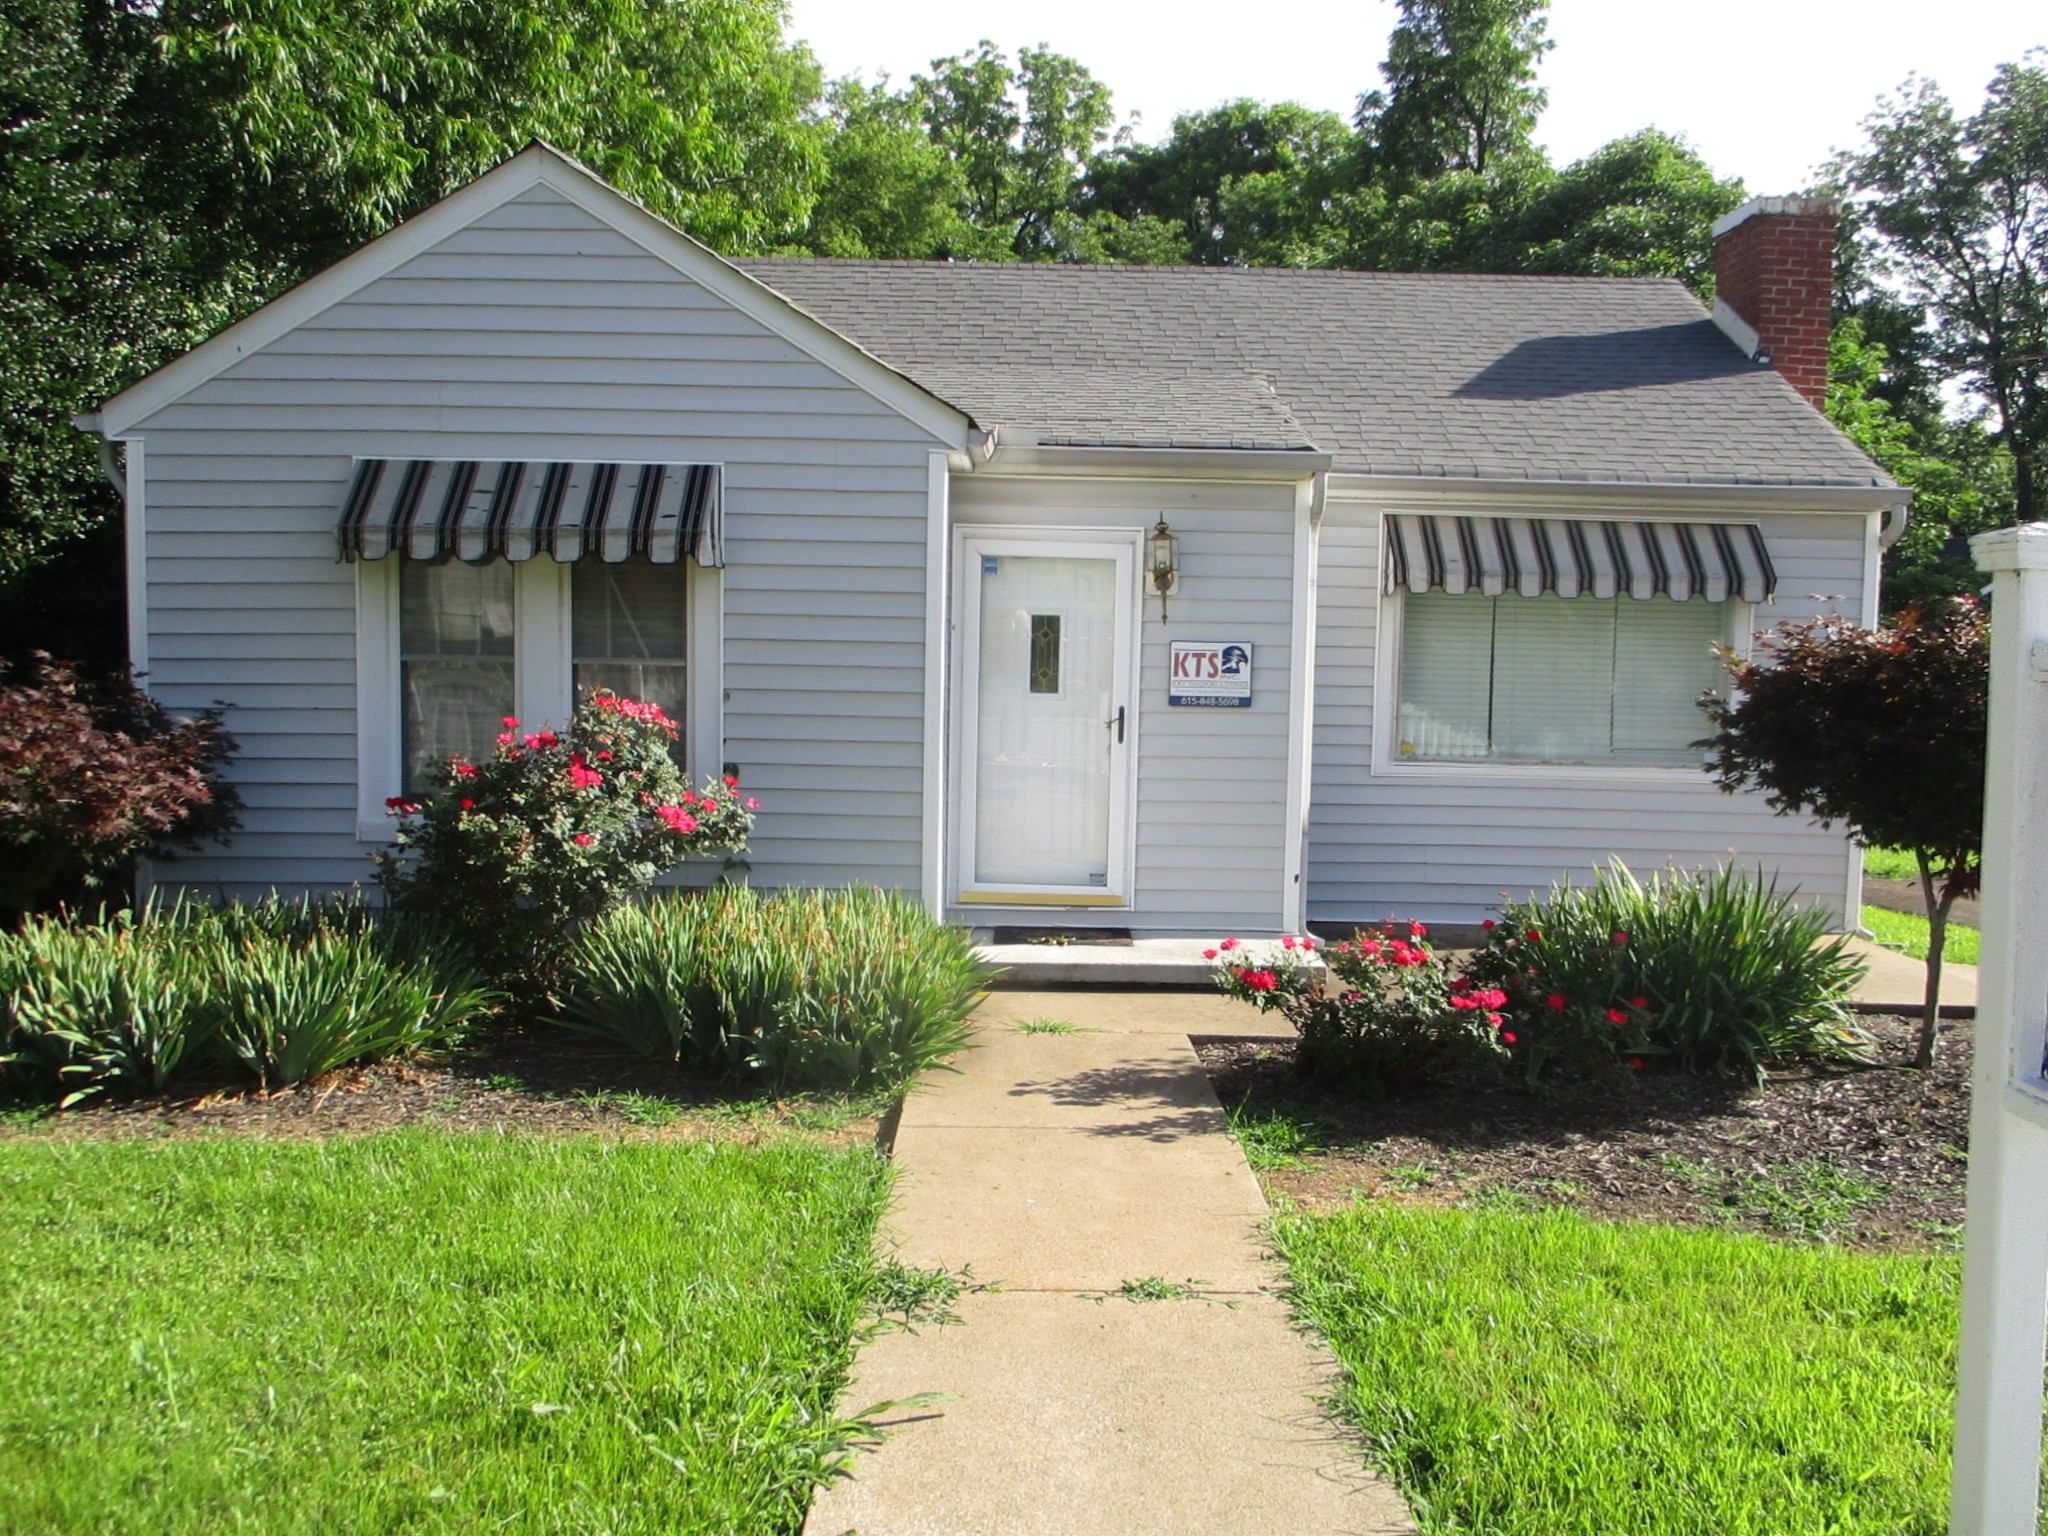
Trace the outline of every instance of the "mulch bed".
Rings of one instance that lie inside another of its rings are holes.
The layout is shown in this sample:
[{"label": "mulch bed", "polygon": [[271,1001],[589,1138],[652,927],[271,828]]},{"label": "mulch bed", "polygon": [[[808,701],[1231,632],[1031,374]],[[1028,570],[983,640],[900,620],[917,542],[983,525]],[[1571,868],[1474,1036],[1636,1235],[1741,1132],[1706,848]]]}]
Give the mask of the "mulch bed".
[{"label": "mulch bed", "polygon": [[1875,1247],[1943,1245],[1954,1242],[1962,1220],[1972,1024],[1945,1022],[1934,1069],[1923,1073],[1906,1066],[1917,1024],[1902,1017],[1863,1019],[1875,1037],[1878,1066],[1791,1069],[1758,1086],[1655,1073],[1614,1089],[1579,1089],[1536,1096],[1498,1081],[1373,1098],[1322,1089],[1294,1073],[1291,1042],[1202,1042],[1200,1052],[1226,1108],[1254,1118],[1275,1113],[1303,1122],[1316,1146],[1261,1176],[1270,1196],[1309,1210],[1331,1210],[1365,1196],[1445,1204],[1572,1207],[1596,1216],[1719,1225]]},{"label": "mulch bed", "polygon": [[265,1093],[241,1083],[190,1084],[167,1096],[77,1105],[57,1112],[21,1104],[0,1117],[0,1136],[27,1134],[56,1137],[190,1137],[228,1134],[261,1137],[319,1137],[367,1133],[415,1124],[459,1131],[621,1135],[689,1139],[711,1136],[751,1140],[802,1133],[842,1147],[875,1142],[880,1105],[814,1094],[775,1099],[648,1062],[558,1029],[541,1027],[496,1034],[452,1060],[390,1064],[340,1071],[317,1081]]}]

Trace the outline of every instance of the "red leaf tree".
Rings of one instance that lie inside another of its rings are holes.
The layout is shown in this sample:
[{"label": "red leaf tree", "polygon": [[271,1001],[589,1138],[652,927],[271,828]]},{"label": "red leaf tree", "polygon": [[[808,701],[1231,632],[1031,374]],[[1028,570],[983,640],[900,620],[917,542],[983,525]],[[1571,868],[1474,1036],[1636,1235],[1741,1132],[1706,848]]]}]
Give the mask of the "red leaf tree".
[{"label": "red leaf tree", "polygon": [[1977,890],[1982,840],[1989,664],[1989,617],[1974,599],[1962,597],[1931,602],[1884,628],[1866,629],[1835,616],[1783,626],[1763,640],[1753,661],[1723,653],[1735,686],[1733,699],[1702,701],[1715,727],[1708,767],[1725,791],[1758,787],[1778,814],[1806,813],[1828,826],[1840,821],[1860,844],[1912,850],[1931,929],[1917,1066],[1932,1064],[1946,927],[1953,902]]},{"label": "red leaf tree", "polygon": [[240,798],[216,776],[237,747],[216,708],[176,718],[128,679],[88,684],[71,665],[37,652],[18,680],[0,689],[0,912],[20,913],[75,899],[125,879],[139,855],[161,856],[225,836],[237,823]]}]

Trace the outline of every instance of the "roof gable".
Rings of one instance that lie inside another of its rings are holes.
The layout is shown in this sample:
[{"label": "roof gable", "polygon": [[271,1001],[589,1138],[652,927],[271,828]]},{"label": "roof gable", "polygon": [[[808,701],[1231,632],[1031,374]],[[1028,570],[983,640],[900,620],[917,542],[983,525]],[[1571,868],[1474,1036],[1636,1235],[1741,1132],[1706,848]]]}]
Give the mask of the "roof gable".
[{"label": "roof gable", "polygon": [[548,146],[536,144],[243,318],[106,401],[99,410],[98,431],[116,439],[220,374],[536,187],[548,188],[728,305],[760,324],[950,447],[963,447],[974,423],[963,412],[619,192],[582,166]]}]

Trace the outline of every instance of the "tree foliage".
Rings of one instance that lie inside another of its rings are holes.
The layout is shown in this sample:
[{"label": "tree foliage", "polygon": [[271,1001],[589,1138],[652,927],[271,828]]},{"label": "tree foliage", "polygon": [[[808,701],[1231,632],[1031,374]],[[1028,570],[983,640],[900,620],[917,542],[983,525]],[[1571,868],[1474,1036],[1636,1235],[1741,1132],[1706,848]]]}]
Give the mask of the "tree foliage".
[{"label": "tree foliage", "polygon": [[1483,176],[1533,152],[1531,136],[1548,96],[1535,82],[1539,60],[1553,45],[1546,37],[1549,0],[1398,0],[1400,14],[1381,71],[1386,87],[1361,97],[1357,117],[1363,154],[1377,181],[1396,192],[1455,172]]},{"label": "tree foliage", "polygon": [[70,667],[40,655],[22,678],[0,689],[0,912],[18,913],[85,896],[91,890],[124,882],[136,857],[145,853],[161,856],[225,835],[237,823],[240,799],[217,775],[237,746],[216,709],[177,719],[130,682],[89,685]]},{"label": "tree foliage", "polygon": [[2023,63],[2001,65],[1979,112],[1963,118],[1931,82],[1912,82],[1866,121],[1867,144],[1839,164],[1843,181],[1862,201],[1868,261],[1877,277],[1895,282],[1910,301],[1928,310],[1933,361],[1991,409],[1998,441],[2010,456],[2014,516],[2022,522],[2048,517],[2048,62],[2038,53]]},{"label": "tree foliage", "polygon": [[1702,703],[1714,725],[1708,768],[1726,792],[1758,788],[1778,814],[1809,814],[1828,826],[1840,822],[1861,845],[1911,848],[1918,862],[1932,933],[1918,1064],[1931,1062],[1945,924],[1954,900],[1975,890],[1979,874],[1984,806],[1989,666],[1989,616],[1972,598],[1933,601],[1885,628],[1865,629],[1837,616],[1779,626],[1752,660],[1726,654],[1734,689],[1733,701],[1709,694]]}]

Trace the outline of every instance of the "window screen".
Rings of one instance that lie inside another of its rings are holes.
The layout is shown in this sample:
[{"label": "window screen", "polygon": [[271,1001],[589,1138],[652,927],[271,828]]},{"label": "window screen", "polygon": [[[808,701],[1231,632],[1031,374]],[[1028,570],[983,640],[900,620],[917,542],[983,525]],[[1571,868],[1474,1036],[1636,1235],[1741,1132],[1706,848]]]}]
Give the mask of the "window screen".
[{"label": "window screen", "polygon": [[513,580],[511,566],[501,561],[476,565],[401,561],[400,641],[404,783],[409,794],[426,788],[428,769],[458,753],[474,758],[486,756],[514,704]]},{"label": "window screen", "polygon": [[686,721],[686,565],[630,560],[613,564],[584,559],[572,567],[572,642],[575,686],[578,692],[604,687],[623,697],[658,704],[681,729]]},{"label": "window screen", "polygon": [[1696,698],[1725,679],[1712,647],[1726,635],[1726,605],[1692,601],[1501,596],[1433,591],[1404,598],[1398,720],[1398,756],[1406,760],[1682,765],[1700,760],[1691,744],[1709,733]]}]

